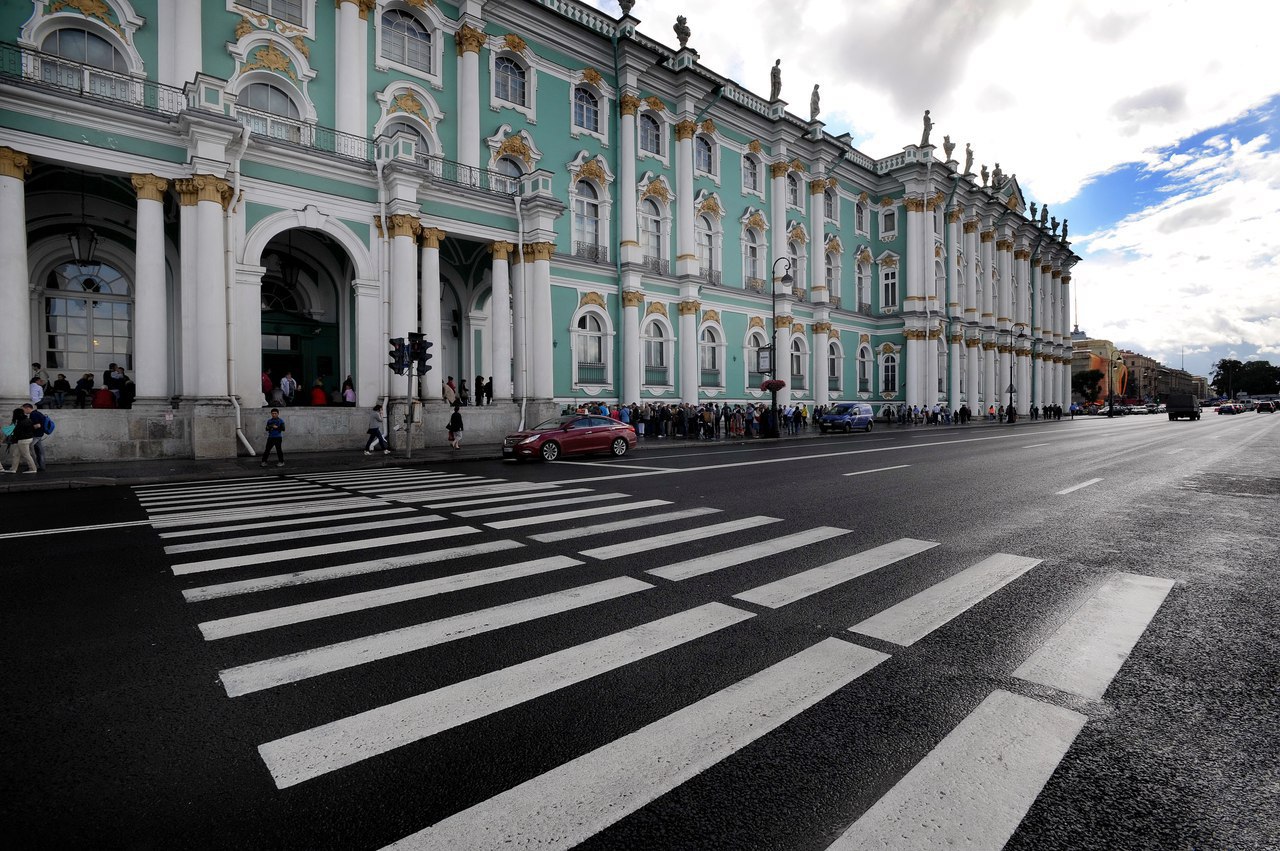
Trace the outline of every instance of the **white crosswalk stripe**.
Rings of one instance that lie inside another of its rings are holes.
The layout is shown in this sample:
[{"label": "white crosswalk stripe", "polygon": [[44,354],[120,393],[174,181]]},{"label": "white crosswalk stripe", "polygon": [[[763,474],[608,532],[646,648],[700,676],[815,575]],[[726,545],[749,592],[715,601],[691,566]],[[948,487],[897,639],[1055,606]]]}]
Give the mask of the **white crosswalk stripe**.
[{"label": "white crosswalk stripe", "polygon": [[[271,533],[224,539],[211,540],[166,546],[165,553],[171,555],[251,545],[288,543],[291,539],[291,533],[275,531]],[[367,522],[319,527],[308,530],[308,536],[312,538],[366,531],[388,530],[387,520],[378,520]],[[401,529],[425,523],[435,523],[444,519],[440,516],[432,515],[398,519],[394,528]],[[226,532],[227,528],[208,531]]]},{"label": "white crosswalk stripe", "polygon": [[231,532],[247,531],[265,528],[277,528],[326,523],[331,520],[340,519],[347,520],[368,517],[387,517],[391,515],[410,513],[414,509],[407,507],[389,507],[364,511],[344,512],[332,516],[322,513],[307,517],[280,519],[250,523],[245,523],[222,526],[215,529],[189,529],[181,531],[165,532],[158,533],[160,538],[167,539]]},{"label": "white crosswalk stripe", "polygon": [[[555,490],[536,490],[530,488],[513,494],[466,499],[458,499],[458,497],[470,495],[465,490],[450,494],[448,498],[436,499],[437,495],[424,496],[423,499],[433,500],[422,503],[424,507],[436,510],[445,510],[476,505],[485,505],[520,500],[533,500],[566,495],[592,493],[592,488],[559,488]],[[416,501],[401,495],[393,499],[398,502]],[[483,493],[494,493],[486,489]]]},{"label": "white crosswalk stripe", "polygon": [[712,514],[721,512],[722,510],[708,506],[657,514],[651,514],[636,518],[629,518],[611,522],[530,535],[531,539],[540,542],[553,542],[637,528]]},{"label": "white crosswalk stripe", "polygon": [[778,608],[833,587],[893,563],[940,545],[938,543],[908,539],[901,539],[776,581],[735,595],[733,598],[772,608]]},{"label": "white crosswalk stripe", "polygon": [[631,553],[639,553],[735,532],[782,521],[780,518],[754,516],[733,521],[621,543],[581,551],[582,555],[603,560]]},{"label": "white crosswalk stripe", "polygon": [[459,517],[470,518],[489,516],[506,513],[522,512],[569,505],[577,505],[605,501],[609,501],[628,498],[628,494],[618,493],[604,493],[585,496],[576,496],[559,499],[542,500],[536,503],[526,504],[496,506],[455,512]]},{"label": "white crosswalk stripe", "polygon": [[686,579],[758,559],[776,555],[803,546],[845,534],[850,531],[833,527],[818,527],[806,531],[689,560],[649,570],[650,574],[677,581]]},{"label": "white crosswalk stripe", "polygon": [[642,510],[670,504],[667,500],[654,499],[620,504],[609,505],[543,515],[486,522],[487,527],[497,529],[506,529],[551,523],[606,514]]},{"label": "white crosswalk stripe", "polygon": [[[251,518],[262,518],[264,511],[257,505],[226,509],[218,508],[183,513],[169,514],[150,520],[150,525],[156,529],[165,529],[227,522]],[[273,506],[273,514],[286,513],[290,516],[306,514],[319,514],[355,507],[362,508],[388,505],[387,501],[365,497],[337,498],[323,503],[290,504],[286,506]]]}]

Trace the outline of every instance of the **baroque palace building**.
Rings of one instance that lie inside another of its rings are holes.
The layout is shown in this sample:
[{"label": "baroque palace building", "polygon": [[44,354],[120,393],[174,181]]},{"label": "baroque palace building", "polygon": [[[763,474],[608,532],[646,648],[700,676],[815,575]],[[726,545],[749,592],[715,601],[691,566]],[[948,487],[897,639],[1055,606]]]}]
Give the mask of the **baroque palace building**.
[{"label": "baroque palace building", "polygon": [[[789,113],[777,90],[763,98],[701,64],[682,18],[674,50],[641,32],[629,1],[620,20],[572,0],[15,0],[0,7],[0,216],[0,395],[6,403],[26,396],[30,361],[74,380],[119,362],[136,382],[138,402],[128,411],[63,411],[54,457],[228,456],[261,428],[262,370],[333,389],[350,375],[361,408],[386,399],[402,411],[410,381],[387,370],[388,339],[420,331],[434,344],[426,394],[426,441],[441,442],[440,381],[492,377],[494,406],[468,416],[468,436],[487,438],[580,401],[688,403],[766,401],[756,352],[773,344],[784,401],[987,407],[1013,401],[1017,408],[1070,402],[1069,284],[1076,257],[1046,212],[1028,208],[1015,177],[956,161],[948,138],[940,153],[928,137],[877,160],[823,129],[815,90],[808,120]],[[350,446],[368,417],[358,409],[291,408],[289,442],[293,449]]]}]

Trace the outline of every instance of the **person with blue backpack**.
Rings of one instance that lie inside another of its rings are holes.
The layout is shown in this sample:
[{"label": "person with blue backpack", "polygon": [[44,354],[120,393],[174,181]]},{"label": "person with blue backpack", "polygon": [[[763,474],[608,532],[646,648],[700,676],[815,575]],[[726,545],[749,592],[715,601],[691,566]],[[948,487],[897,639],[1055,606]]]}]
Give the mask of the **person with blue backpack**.
[{"label": "person with blue backpack", "polygon": [[39,472],[44,472],[46,468],[45,453],[43,445],[44,440],[54,432],[55,424],[51,417],[28,402],[22,406],[33,426],[34,437],[31,449]]}]

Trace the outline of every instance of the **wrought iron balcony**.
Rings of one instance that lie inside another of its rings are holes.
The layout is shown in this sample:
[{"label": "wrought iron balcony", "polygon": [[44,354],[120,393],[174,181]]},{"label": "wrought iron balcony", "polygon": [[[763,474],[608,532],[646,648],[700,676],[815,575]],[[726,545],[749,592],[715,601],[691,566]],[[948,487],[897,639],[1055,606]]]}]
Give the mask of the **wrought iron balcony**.
[{"label": "wrought iron balcony", "polygon": [[644,372],[644,381],[646,385],[654,385],[665,386],[669,384],[667,367],[659,366],[646,366]]},{"label": "wrought iron balcony", "polygon": [[764,280],[760,278],[748,277],[745,280],[745,288],[758,293],[763,293],[764,287]]},{"label": "wrought iron balcony", "polygon": [[421,164],[429,171],[433,178],[458,186],[504,195],[515,195],[521,191],[521,179],[506,174],[474,166],[469,166],[437,156],[423,155],[419,157]]},{"label": "wrought iron balcony", "polygon": [[840,391],[841,387],[841,382],[839,376],[828,376],[828,391]]},{"label": "wrought iron balcony", "polygon": [[129,106],[162,115],[176,115],[188,108],[187,96],[182,89],[64,59],[55,55],[27,49],[12,43],[0,43],[0,80],[53,90],[83,98]]},{"label": "wrought iron balcony", "polygon": [[700,270],[700,275],[707,283],[718,286],[722,285],[722,273],[718,270],[711,269],[703,266]]},{"label": "wrought iron balcony", "polygon": [[870,383],[869,379],[859,379],[858,384],[858,391],[862,393],[866,393],[870,392]]},{"label": "wrought iron balcony", "polygon": [[859,301],[857,305],[857,312],[864,315],[871,315],[872,311],[872,305],[868,302]]},{"label": "wrought iron balcony", "polygon": [[804,375],[792,374],[790,384],[791,388],[795,390],[806,390],[806,378]]},{"label": "wrought iron balcony", "polygon": [[665,275],[669,274],[669,262],[667,259],[653,256],[645,256],[641,264],[648,270],[656,274]]},{"label": "wrought iron balcony", "polygon": [[599,245],[594,243],[579,241],[574,241],[574,256],[583,259],[598,263],[608,263],[608,247],[604,245]]},{"label": "wrought iron balcony", "polygon": [[251,109],[236,106],[236,118],[254,135],[349,159],[369,162],[373,160],[373,144],[368,138],[340,132],[330,128]]},{"label": "wrought iron balcony", "polygon": [[577,364],[577,383],[582,384],[603,385],[607,384],[607,368],[605,364],[580,363]]},{"label": "wrought iron balcony", "polygon": [[720,388],[723,384],[720,371],[704,369],[700,371],[700,386],[705,387]]}]

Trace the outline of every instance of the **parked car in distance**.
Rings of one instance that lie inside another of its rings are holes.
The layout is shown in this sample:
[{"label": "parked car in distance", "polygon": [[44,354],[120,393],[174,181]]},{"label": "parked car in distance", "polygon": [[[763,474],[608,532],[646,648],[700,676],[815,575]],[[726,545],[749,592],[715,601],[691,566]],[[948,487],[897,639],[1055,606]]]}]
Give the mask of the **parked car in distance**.
[{"label": "parked car in distance", "polygon": [[549,419],[529,429],[508,435],[504,440],[502,451],[503,457],[520,460],[537,458],[550,463],[565,455],[608,452],[617,457],[622,457],[637,444],[636,432],[631,426],[607,417],[587,414],[574,414]]},{"label": "parked car in distance", "polygon": [[874,415],[871,405],[864,403],[837,403],[832,409],[823,415],[819,423],[819,428],[822,433],[829,431],[841,431],[848,433],[856,429],[869,433],[873,427]]},{"label": "parked car in distance", "polygon": [[1132,405],[1128,407],[1128,413],[1145,415],[1149,413],[1147,406],[1143,403],[1138,405]]},{"label": "parked car in distance", "polygon": [[1220,415],[1230,415],[1239,414],[1244,412],[1244,408],[1242,405],[1228,402],[1219,405],[1216,412]]},{"label": "parked car in distance", "polygon": [[1165,402],[1161,407],[1165,409],[1169,420],[1176,420],[1183,417],[1193,420],[1199,420],[1201,415],[1201,404],[1194,394],[1184,393],[1172,393],[1166,396]]},{"label": "parked car in distance", "polygon": [[[1104,406],[1098,409],[1097,414],[1103,416],[1112,416],[1112,406]],[[1114,406],[1114,416],[1120,416],[1128,413],[1128,409],[1124,406],[1116,405],[1118,406]]]},{"label": "parked car in distance", "polygon": [[1271,413],[1276,411],[1276,403],[1272,401],[1257,401],[1255,410],[1259,413]]}]

